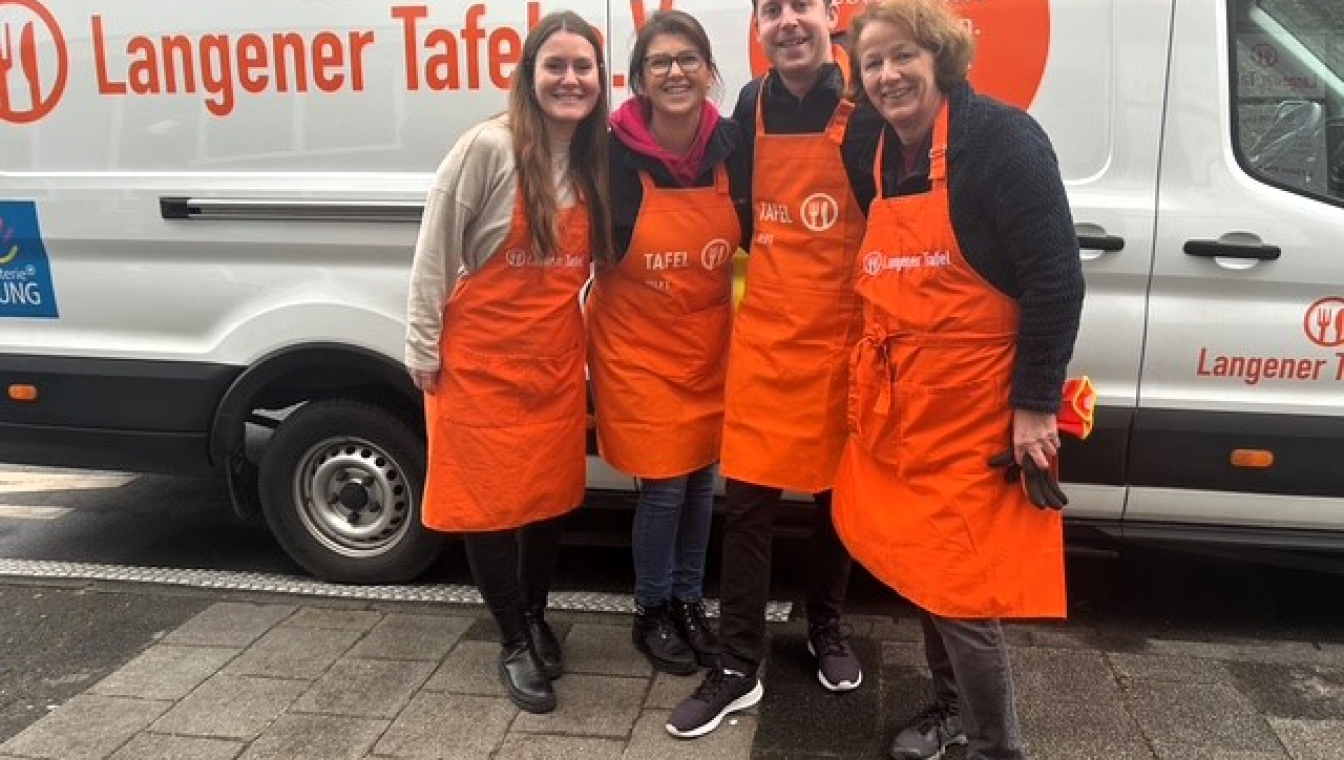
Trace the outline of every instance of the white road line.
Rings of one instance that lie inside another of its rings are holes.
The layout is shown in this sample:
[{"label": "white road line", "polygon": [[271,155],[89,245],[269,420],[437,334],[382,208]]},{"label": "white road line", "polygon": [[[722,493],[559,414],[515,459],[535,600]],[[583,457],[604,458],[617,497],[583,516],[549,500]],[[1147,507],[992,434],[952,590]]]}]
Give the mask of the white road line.
[{"label": "white road line", "polygon": [[100,475],[63,474],[57,475],[46,473],[19,473],[0,473],[0,494],[13,493],[42,493],[75,490],[89,490],[121,487],[138,477],[134,474]]},{"label": "white road line", "polygon": [[73,510],[61,507],[0,504],[0,518],[5,518],[35,520],[51,520],[59,518]]}]

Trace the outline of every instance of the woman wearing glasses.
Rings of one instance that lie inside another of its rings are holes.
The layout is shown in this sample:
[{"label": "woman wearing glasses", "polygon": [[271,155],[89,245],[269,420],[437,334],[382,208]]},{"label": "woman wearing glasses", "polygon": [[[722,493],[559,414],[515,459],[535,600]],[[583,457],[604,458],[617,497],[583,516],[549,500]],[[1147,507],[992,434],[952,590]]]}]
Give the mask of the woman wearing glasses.
[{"label": "woman wearing glasses", "polygon": [[611,174],[614,263],[599,268],[588,304],[591,369],[600,453],[614,467],[638,479],[641,485],[632,538],[636,574],[634,644],[658,670],[685,675],[712,663],[718,649],[700,601],[723,419],[723,390],[731,317],[731,258],[750,232],[749,184],[739,156],[742,136],[737,124],[720,117],[709,95],[720,79],[705,31],[693,17],[675,10],[655,13],[638,33],[628,68],[633,96],[611,116]]}]

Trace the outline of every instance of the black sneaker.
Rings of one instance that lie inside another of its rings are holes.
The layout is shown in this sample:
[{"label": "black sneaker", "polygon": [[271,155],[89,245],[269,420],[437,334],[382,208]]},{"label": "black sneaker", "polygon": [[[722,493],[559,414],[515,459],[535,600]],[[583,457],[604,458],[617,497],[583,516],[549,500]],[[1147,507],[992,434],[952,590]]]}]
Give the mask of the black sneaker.
[{"label": "black sneaker", "polygon": [[635,646],[649,661],[656,670],[676,675],[689,675],[698,669],[695,653],[677,630],[669,614],[669,605],[665,602],[654,607],[645,608],[637,605],[632,631],[632,639]]},{"label": "black sneaker", "polygon": [[677,738],[694,738],[710,733],[718,727],[724,717],[731,713],[751,708],[760,702],[764,692],[759,679],[737,671],[715,668],[710,670],[702,683],[691,696],[681,702],[671,713],[665,726],[668,733]]},{"label": "black sneaker", "polygon": [[861,664],[849,645],[853,630],[836,617],[809,625],[808,650],[816,659],[818,668],[817,675],[819,682],[827,689],[834,692],[843,692],[855,689],[863,682]]},{"label": "black sneaker", "polygon": [[675,598],[670,601],[669,611],[674,624],[683,638],[694,652],[698,663],[705,667],[715,667],[720,648],[718,639],[708,622],[704,607],[702,602],[688,603]]},{"label": "black sneaker", "polygon": [[889,752],[890,757],[896,760],[935,760],[943,757],[944,752],[950,745],[967,745],[967,739],[958,711],[942,702],[934,702],[901,729],[893,740]]}]

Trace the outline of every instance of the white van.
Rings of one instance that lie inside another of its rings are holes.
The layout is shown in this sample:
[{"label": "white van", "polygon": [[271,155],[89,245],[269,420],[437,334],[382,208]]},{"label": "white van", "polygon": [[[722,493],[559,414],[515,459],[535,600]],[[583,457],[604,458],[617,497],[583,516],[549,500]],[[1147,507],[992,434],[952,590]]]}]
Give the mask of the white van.
[{"label": "white van", "polygon": [[[432,562],[440,540],[419,528],[417,500],[424,462],[420,402],[400,364],[407,273],[424,191],[441,156],[463,128],[504,108],[504,90],[529,23],[555,7],[538,1],[252,0],[208,4],[147,0],[0,0],[0,388],[0,462],[168,471],[225,470],[240,515],[263,514],[285,549],[318,577],[360,582],[407,580]],[[1096,432],[1063,461],[1074,534],[1339,550],[1344,544],[1344,256],[1334,249],[1344,237],[1344,6],[1334,0],[953,0],[977,35],[976,87],[1028,108],[1052,135],[1070,192],[1089,288],[1073,371],[1091,374],[1100,393]],[[698,16],[712,34],[727,107],[761,60],[753,50],[747,0],[658,0]],[[637,20],[656,9],[653,0],[571,0],[569,6],[606,30],[615,101],[625,97],[624,69]],[[630,493],[635,484],[591,459],[593,492]],[[275,428],[258,457],[249,455],[249,422]]]}]

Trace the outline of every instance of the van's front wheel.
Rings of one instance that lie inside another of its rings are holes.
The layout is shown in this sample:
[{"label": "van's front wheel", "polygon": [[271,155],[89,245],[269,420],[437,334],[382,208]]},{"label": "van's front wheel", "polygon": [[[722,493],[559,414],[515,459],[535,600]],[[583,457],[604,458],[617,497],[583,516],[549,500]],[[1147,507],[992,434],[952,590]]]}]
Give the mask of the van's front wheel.
[{"label": "van's front wheel", "polygon": [[354,583],[397,583],[415,578],[433,562],[443,544],[443,537],[424,528],[419,520],[425,463],[424,445],[403,421],[382,408],[353,400],[323,400],[308,403],[294,411],[276,430],[262,456],[260,473],[262,509],[271,531],[288,554],[313,575],[328,581]]}]

